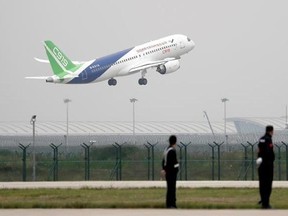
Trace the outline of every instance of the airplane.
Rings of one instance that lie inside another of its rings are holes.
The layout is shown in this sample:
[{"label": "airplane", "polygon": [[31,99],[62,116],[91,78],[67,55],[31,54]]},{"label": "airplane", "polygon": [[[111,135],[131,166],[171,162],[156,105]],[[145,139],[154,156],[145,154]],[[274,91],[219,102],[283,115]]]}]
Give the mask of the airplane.
[{"label": "airplane", "polygon": [[191,39],[184,35],[176,34],[130,48],[102,57],[90,61],[84,62],[71,61],[53,42],[48,40],[44,41],[44,46],[49,60],[46,60],[35,58],[38,62],[50,63],[54,75],[50,76],[34,77],[25,77],[29,79],[45,79],[47,83],[72,84],[85,84],[99,82],[106,80],[108,80],[108,86],[115,86],[117,83],[116,77],[126,76],[140,72],[142,77],[138,80],[138,85],[147,85],[147,80],[145,77],[148,69],[154,69],[161,74],[168,74],[177,71],[180,67],[180,56],[181,56],[189,52],[195,47],[195,43]]}]

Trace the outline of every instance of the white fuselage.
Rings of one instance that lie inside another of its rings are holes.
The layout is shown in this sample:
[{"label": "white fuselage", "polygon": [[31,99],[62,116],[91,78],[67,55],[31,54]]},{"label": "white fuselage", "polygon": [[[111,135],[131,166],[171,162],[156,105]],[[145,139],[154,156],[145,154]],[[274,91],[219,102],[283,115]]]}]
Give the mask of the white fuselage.
[{"label": "white fuselage", "polygon": [[75,73],[79,77],[68,79],[63,83],[72,84],[78,84],[85,83],[98,82],[121,76],[124,76],[139,72],[145,71],[150,68],[156,68],[167,63],[171,61],[180,59],[180,56],[185,54],[192,50],[196,44],[186,36],[178,34],[169,36],[127,49],[110,55],[99,58],[95,60],[84,63]]}]

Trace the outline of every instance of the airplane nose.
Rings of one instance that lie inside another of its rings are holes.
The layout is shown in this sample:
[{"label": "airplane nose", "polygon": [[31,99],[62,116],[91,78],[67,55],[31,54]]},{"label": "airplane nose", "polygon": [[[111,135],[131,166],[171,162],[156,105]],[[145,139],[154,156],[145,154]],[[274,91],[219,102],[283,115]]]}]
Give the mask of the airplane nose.
[{"label": "airplane nose", "polygon": [[191,40],[190,42],[191,50],[194,49],[195,45],[195,43]]}]

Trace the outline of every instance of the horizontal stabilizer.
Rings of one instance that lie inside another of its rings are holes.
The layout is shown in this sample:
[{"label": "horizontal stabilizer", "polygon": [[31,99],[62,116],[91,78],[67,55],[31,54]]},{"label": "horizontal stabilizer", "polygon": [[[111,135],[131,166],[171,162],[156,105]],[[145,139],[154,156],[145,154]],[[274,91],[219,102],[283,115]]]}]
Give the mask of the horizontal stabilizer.
[{"label": "horizontal stabilizer", "polygon": [[34,57],[35,60],[42,63],[49,63],[49,60],[40,59],[36,57]]},{"label": "horizontal stabilizer", "polygon": [[[49,63],[49,60],[37,58],[38,57],[34,57],[35,60],[41,63]],[[85,61],[72,61],[73,63],[79,65],[77,64],[82,64],[87,62]]]},{"label": "horizontal stabilizer", "polygon": [[42,76],[38,77],[25,77],[25,79],[47,79],[49,77],[47,76]]}]

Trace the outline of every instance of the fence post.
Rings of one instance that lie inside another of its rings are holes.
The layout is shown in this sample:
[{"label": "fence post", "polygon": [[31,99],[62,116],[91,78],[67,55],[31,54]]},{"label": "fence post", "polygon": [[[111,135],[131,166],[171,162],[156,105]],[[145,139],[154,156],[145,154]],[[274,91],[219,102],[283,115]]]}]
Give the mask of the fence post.
[{"label": "fence post", "polygon": [[255,170],[254,166],[255,168],[254,154],[254,146],[259,142],[257,142],[253,144],[248,141],[246,142],[251,146],[252,150],[252,154],[251,152],[252,156],[251,158],[252,172],[252,180],[254,180],[254,174]]},{"label": "fence post", "polygon": [[116,174],[116,180],[122,180],[122,145],[124,145],[126,142],[122,144],[119,144],[116,142],[113,144],[112,144],[113,146],[116,150],[116,162],[114,170],[115,170]]},{"label": "fence post", "polygon": [[58,149],[62,144],[61,142],[61,144],[57,146],[52,143],[51,142],[50,146],[53,150],[53,181],[58,181]]},{"label": "fence post", "polygon": [[180,151],[178,152],[180,153],[179,157],[180,161],[179,162],[180,166],[179,173],[179,180],[182,180],[182,176],[183,168],[184,167],[183,164],[183,159],[182,150],[183,146],[181,145],[176,145],[178,146]]},{"label": "fence post", "polygon": [[247,152],[248,154],[247,150],[249,146],[247,145],[245,145],[241,143],[241,144],[244,148],[244,179],[247,180],[247,174],[248,168],[247,164],[248,160],[248,156]]},{"label": "fence post", "polygon": [[281,145],[279,145],[275,144],[276,148],[277,146],[278,152],[278,180],[281,180]]},{"label": "fence post", "polygon": [[147,152],[148,154],[147,159],[148,173],[148,180],[150,180],[150,162],[151,158],[150,153],[150,146],[145,144],[143,145],[147,148]]},{"label": "fence post", "polygon": [[222,144],[223,146],[224,142],[223,142],[219,144],[214,141],[213,143],[217,146],[218,156],[217,160],[218,158],[218,180],[220,180],[221,172],[221,167],[220,152],[220,148]]},{"label": "fence post", "polygon": [[285,146],[286,152],[286,180],[288,180],[288,145],[284,142],[282,140],[282,144]]},{"label": "fence post", "polygon": [[150,146],[151,150],[151,152],[152,162],[151,160],[152,164],[152,180],[155,180],[154,176],[155,174],[155,162],[154,158],[155,160],[154,153],[154,147],[159,143],[157,142],[153,144],[152,144],[148,142],[146,143]]},{"label": "fence post", "polygon": [[185,179],[186,181],[188,177],[186,176],[188,176],[187,173],[187,148],[191,143],[191,142],[184,144],[186,143],[181,142],[180,143],[184,148],[184,159],[185,173]]},{"label": "fence post", "polygon": [[84,143],[82,144],[81,145],[82,148],[83,146],[85,153],[84,159],[85,163],[85,180],[90,180],[90,147],[94,144],[92,143],[89,145],[88,145]]},{"label": "fence post", "polygon": [[214,180],[215,172],[214,174],[215,160],[214,162],[215,158],[215,153],[214,149],[216,146],[215,144],[214,146],[208,143],[208,144],[211,148],[212,152],[212,158],[211,156],[212,160],[212,168],[211,173],[212,171],[211,176],[212,174],[212,180]]},{"label": "fence post", "polygon": [[19,144],[19,148],[21,148],[23,152],[22,155],[22,162],[23,160],[22,169],[22,180],[25,181],[26,181],[26,162],[27,148],[32,144],[30,144],[26,146],[25,146],[20,143]]}]

